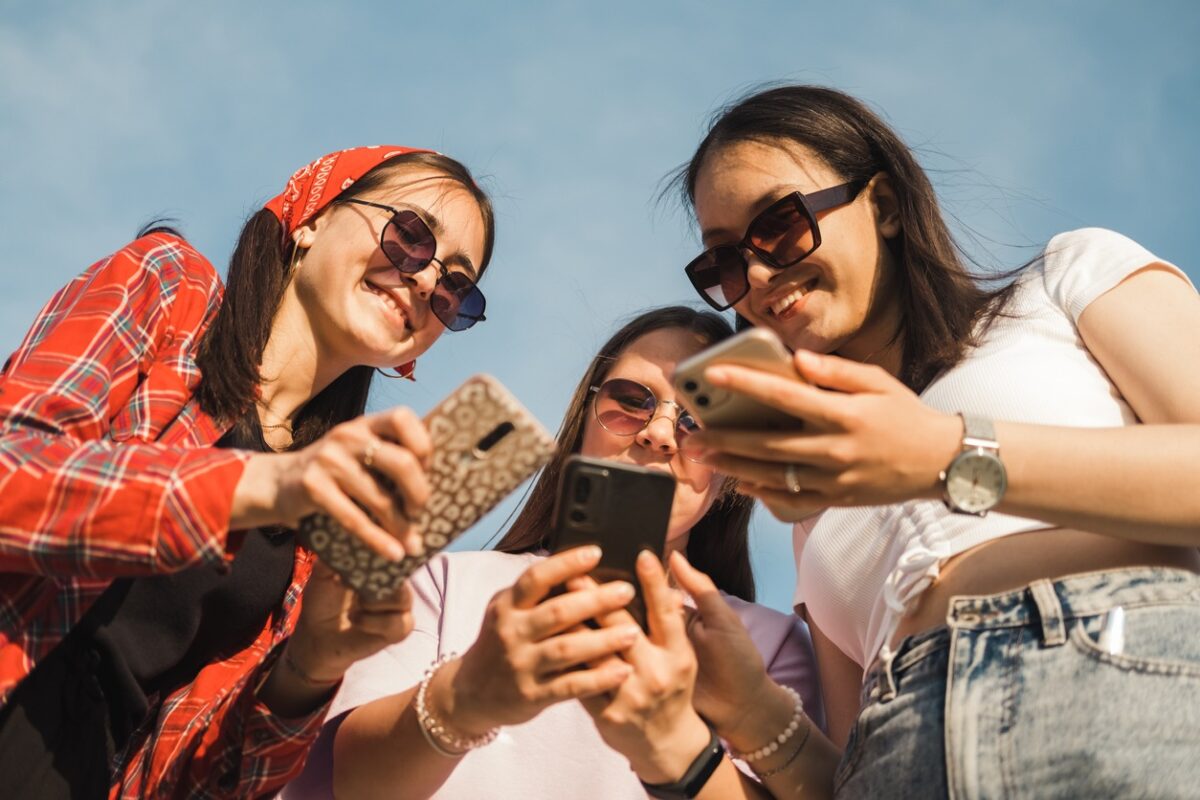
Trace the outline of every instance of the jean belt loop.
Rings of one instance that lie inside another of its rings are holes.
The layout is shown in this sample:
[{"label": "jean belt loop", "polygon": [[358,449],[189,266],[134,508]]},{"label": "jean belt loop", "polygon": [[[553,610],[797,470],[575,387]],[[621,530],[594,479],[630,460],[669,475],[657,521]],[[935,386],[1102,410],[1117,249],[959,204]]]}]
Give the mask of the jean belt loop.
[{"label": "jean belt loop", "polygon": [[1040,621],[1042,641],[1047,646],[1057,646],[1066,643],[1066,634],[1063,609],[1053,585],[1048,579],[1040,579],[1030,584],[1030,591],[1037,608]]},{"label": "jean belt loop", "polygon": [[897,689],[893,672],[893,666],[896,654],[889,645],[885,644],[880,654],[881,664],[881,673],[880,677],[883,683],[883,688],[879,698],[879,702],[888,702],[896,697]]}]

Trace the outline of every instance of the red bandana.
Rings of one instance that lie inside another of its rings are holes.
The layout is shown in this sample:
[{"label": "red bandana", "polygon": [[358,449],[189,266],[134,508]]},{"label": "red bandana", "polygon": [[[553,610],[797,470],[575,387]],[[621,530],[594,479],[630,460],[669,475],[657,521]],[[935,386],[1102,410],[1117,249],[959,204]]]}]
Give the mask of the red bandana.
[{"label": "red bandana", "polygon": [[[387,145],[378,145],[352,148],[327,154],[296,171],[289,179],[284,190],[263,206],[280,220],[287,238],[297,229],[317,215],[344,191],[371,170],[388,159],[404,154],[420,152],[435,152],[426,149]],[[415,362],[408,362],[396,368],[401,377],[413,379]]]}]

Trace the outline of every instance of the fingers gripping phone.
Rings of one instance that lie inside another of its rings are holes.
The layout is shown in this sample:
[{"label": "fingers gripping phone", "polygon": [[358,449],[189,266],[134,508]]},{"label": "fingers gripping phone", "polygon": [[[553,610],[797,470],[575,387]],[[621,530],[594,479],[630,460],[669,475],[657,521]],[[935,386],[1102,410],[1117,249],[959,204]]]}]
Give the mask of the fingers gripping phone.
[{"label": "fingers gripping phone", "polygon": [[637,555],[645,548],[661,557],[668,530],[676,485],[675,478],[666,472],[580,456],[572,456],[566,461],[561,475],[555,509],[551,546],[552,552],[561,552],[579,546],[593,544],[602,547],[601,561],[590,574],[599,582],[626,580],[634,586],[637,595],[626,608],[645,630],[647,626],[645,603],[635,569]]},{"label": "fingers gripping phone", "polygon": [[[497,379],[484,374],[468,379],[423,418],[433,444],[432,464],[427,473],[431,486],[430,498],[416,523],[422,534],[425,551],[421,556],[407,556],[396,563],[377,554],[326,514],[312,514],[301,521],[298,531],[299,541],[314,552],[360,595],[374,600],[389,596],[413,572],[467,530],[548,461],[554,449],[554,439]],[[383,486],[391,483],[377,475]]]},{"label": "fingers gripping phone", "polygon": [[725,340],[677,364],[672,380],[682,403],[703,426],[716,429],[786,430],[802,428],[802,421],[782,411],[743,394],[713,386],[704,378],[706,368],[719,364],[728,364],[750,367],[794,380],[799,380],[790,352],[774,333],[762,328],[751,328]]}]

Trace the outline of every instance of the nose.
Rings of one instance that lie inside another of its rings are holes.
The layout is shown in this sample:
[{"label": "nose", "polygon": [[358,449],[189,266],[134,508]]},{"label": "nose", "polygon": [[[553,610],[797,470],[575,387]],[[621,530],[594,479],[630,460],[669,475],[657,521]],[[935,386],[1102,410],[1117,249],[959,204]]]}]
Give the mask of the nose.
[{"label": "nose", "polygon": [[751,287],[760,289],[767,288],[771,280],[780,271],[767,266],[754,252],[746,252],[745,256],[747,260],[747,280]]},{"label": "nose", "polygon": [[659,411],[646,427],[636,436],[639,445],[672,458],[679,451],[675,433],[676,426],[675,416],[664,409]]},{"label": "nose", "polygon": [[441,274],[441,265],[436,259],[431,261],[426,267],[415,273],[402,273],[405,279],[414,289],[422,299],[428,299],[431,295]]}]

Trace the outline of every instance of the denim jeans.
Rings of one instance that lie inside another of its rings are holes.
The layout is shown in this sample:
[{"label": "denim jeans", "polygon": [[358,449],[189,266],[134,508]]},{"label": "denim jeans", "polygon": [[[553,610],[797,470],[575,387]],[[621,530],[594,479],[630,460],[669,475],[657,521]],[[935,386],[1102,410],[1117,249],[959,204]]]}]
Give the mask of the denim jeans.
[{"label": "denim jeans", "polygon": [[[834,780],[837,797],[1072,798],[1200,798],[1200,576],[1185,571],[1159,568],[1134,568],[1038,581],[1021,590],[987,597],[955,597],[945,626],[904,639],[889,662],[876,664],[865,680],[861,709]],[[1124,614],[1123,647],[1101,637],[1106,625],[1120,616]]]}]

